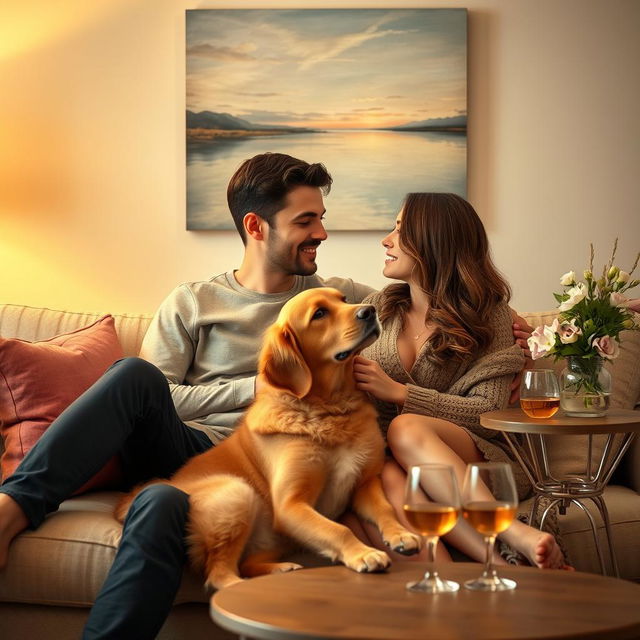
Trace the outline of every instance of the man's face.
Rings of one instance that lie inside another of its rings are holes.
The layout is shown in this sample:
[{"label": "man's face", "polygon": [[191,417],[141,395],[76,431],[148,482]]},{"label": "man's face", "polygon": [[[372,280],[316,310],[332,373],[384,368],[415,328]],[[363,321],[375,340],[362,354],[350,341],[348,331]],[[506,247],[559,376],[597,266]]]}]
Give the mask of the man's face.
[{"label": "man's face", "polygon": [[316,272],[316,248],[328,237],[322,222],[325,209],[320,189],[315,187],[299,186],[290,192],[287,197],[285,207],[276,213],[273,219],[274,226],[267,229],[267,252],[266,257],[269,267],[273,270],[278,270],[289,275],[310,275]]}]

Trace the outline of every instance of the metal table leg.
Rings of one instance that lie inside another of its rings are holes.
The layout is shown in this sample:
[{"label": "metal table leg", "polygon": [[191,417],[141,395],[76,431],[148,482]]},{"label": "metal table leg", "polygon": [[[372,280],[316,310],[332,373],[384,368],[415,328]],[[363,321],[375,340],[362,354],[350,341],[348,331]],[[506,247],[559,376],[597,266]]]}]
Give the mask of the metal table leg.
[{"label": "metal table leg", "polygon": [[598,508],[603,518],[609,549],[610,556],[615,577],[620,577],[618,565],[616,556],[612,540],[612,535],[608,510],[601,495],[592,497],[591,499]]},{"label": "metal table leg", "polygon": [[[540,518],[539,527],[542,529],[549,513],[554,506],[559,505],[560,515],[566,514],[566,509],[572,502],[585,513],[590,523],[601,569],[603,576],[607,573],[598,534],[597,525],[593,516],[582,502],[588,498],[595,504],[603,519],[614,576],[619,577],[619,571],[613,543],[609,514],[602,496],[604,490],[619,463],[634,439],[636,433],[624,433],[616,451],[614,444],[615,437],[621,434],[609,434],[598,462],[594,465],[592,460],[593,444],[591,434],[588,439],[588,445],[584,476],[570,476],[559,478],[554,477],[549,462],[544,435],[538,434],[537,446],[532,434],[525,434],[523,443],[512,433],[502,432],[506,439],[516,459],[520,464],[532,485],[535,494],[529,517],[530,525],[535,526],[540,499],[544,497],[551,499]],[[595,475],[592,471],[596,467]]]},{"label": "metal table leg", "polygon": [[593,517],[585,505],[583,505],[581,501],[576,499],[572,499],[571,502],[575,504],[586,514],[590,523],[593,535],[597,553],[601,567],[601,571],[602,575],[606,575],[606,569],[598,536],[597,528],[596,523]]}]

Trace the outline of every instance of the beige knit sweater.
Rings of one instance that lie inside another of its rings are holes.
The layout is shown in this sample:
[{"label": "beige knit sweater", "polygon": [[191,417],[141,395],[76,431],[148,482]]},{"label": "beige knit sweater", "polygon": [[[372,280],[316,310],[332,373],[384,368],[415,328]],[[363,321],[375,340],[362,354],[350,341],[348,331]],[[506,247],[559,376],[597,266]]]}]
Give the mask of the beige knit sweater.
[{"label": "beige knit sweater", "polygon": [[[429,341],[425,343],[410,371],[405,370],[398,355],[397,340],[402,324],[399,314],[386,322],[379,340],[363,351],[363,356],[376,361],[391,378],[407,385],[407,399],[401,411],[394,404],[376,401],[381,427],[385,434],[392,419],[399,413],[411,413],[442,418],[463,427],[470,435],[487,460],[511,462],[521,498],[530,491],[530,485],[500,432],[482,428],[478,419],[481,413],[506,407],[514,374],[521,370],[524,364],[522,350],[514,343],[511,314],[507,304],[501,304],[496,309],[490,321],[495,337],[484,351],[461,360],[452,359],[442,365],[437,364],[429,357],[431,349]],[[367,296],[363,302],[379,307],[384,295],[384,291]]]}]

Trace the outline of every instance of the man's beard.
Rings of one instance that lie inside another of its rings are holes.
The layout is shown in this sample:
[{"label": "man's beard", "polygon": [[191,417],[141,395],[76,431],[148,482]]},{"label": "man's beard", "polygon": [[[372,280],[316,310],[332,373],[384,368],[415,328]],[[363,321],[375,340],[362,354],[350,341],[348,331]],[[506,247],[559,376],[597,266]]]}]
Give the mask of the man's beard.
[{"label": "man's beard", "polygon": [[270,264],[288,275],[294,275],[305,276],[314,274],[317,270],[316,262],[304,263],[300,254],[300,250],[306,247],[317,247],[321,244],[320,241],[311,241],[300,244],[296,249],[296,253],[294,258],[292,258],[289,251],[289,247],[285,246],[279,245],[277,237],[272,236],[269,241],[270,242],[268,259]]}]

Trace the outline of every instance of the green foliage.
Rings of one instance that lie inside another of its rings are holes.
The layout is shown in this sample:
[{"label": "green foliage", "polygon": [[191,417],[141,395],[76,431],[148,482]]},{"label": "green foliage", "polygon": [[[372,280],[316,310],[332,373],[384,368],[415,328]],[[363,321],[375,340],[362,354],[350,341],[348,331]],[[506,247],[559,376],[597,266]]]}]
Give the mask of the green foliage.
[{"label": "green foliage", "polygon": [[556,339],[556,352],[562,357],[572,355],[582,355],[586,356],[593,355],[594,351],[592,343],[595,338],[608,336],[619,341],[619,335],[625,328],[625,322],[634,316],[624,307],[612,306],[609,297],[601,298],[596,289],[594,297],[586,297],[569,309],[559,314],[560,323],[572,322],[583,332],[576,343],[562,344],[559,334]]}]

